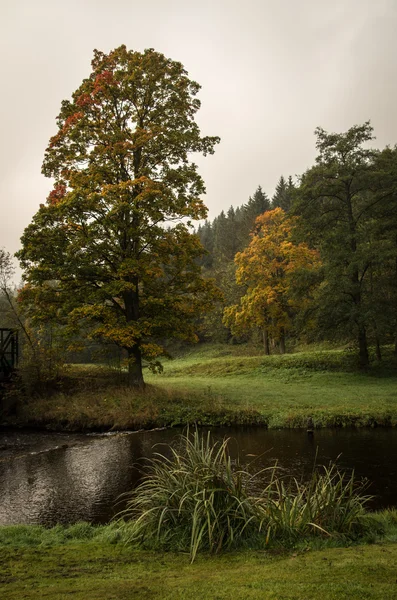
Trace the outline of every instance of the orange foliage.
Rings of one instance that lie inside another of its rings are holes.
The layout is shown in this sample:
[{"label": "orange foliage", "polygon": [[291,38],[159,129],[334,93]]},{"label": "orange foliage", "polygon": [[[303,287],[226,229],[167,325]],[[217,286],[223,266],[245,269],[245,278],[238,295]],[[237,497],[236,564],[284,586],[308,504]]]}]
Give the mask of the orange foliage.
[{"label": "orange foliage", "polygon": [[294,243],[292,234],[297,218],[288,216],[280,207],[261,215],[257,218],[249,246],[234,258],[237,266],[236,277],[237,283],[247,286],[246,294],[242,298],[240,304],[226,308],[224,320],[236,333],[241,332],[252,326],[256,326],[267,330],[275,339],[279,339],[283,333],[292,326],[292,313],[304,305],[305,299],[293,299],[291,295],[292,276],[298,271],[316,269],[319,265],[318,253],[310,248],[304,243]]},{"label": "orange foliage", "polygon": [[76,105],[80,107],[88,106],[92,104],[92,99],[90,94],[86,93],[82,93],[77,99],[76,101]]},{"label": "orange foliage", "polygon": [[58,183],[54,185],[54,188],[50,193],[47,199],[47,203],[50,205],[54,205],[59,203],[64,197],[66,193],[66,187],[64,184]]}]

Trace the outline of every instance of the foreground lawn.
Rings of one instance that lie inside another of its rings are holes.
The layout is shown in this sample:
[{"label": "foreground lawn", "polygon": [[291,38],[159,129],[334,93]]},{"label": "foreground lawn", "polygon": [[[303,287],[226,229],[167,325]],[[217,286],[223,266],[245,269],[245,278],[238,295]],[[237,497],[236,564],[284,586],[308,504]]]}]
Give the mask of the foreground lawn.
[{"label": "foreground lawn", "polygon": [[335,350],[316,352],[311,351],[285,355],[265,357],[256,350],[238,347],[202,345],[174,360],[165,362],[163,375],[146,374],[147,389],[140,393],[126,388],[122,381],[123,374],[87,366],[69,367],[66,379],[59,392],[23,400],[17,410],[17,422],[21,424],[44,425],[57,429],[132,429],[200,423],[209,425],[246,424],[263,424],[271,428],[286,427],[306,427],[309,416],[313,419],[315,427],[397,425],[397,369],[391,356],[384,366],[376,366],[368,373],[357,372],[353,367],[354,353]]},{"label": "foreground lawn", "polygon": [[191,566],[187,557],[182,555],[134,551],[123,545],[104,542],[72,542],[65,545],[52,547],[16,548],[0,547],[0,597],[8,600],[43,599],[59,600],[71,597],[76,600],[127,599],[188,599],[203,600],[228,599],[317,600],[368,599],[391,600],[397,598],[397,544],[390,544],[339,548],[275,555],[262,552],[233,553],[215,557],[201,556]]}]

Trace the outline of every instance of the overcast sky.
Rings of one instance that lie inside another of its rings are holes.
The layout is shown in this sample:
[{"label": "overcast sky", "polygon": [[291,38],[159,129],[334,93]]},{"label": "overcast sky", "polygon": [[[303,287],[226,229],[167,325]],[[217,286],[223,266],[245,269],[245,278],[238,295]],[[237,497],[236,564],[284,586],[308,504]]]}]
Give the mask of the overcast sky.
[{"label": "overcast sky", "polygon": [[1,203],[0,246],[14,253],[19,247],[19,238],[52,187],[51,181],[41,176],[41,165],[48,140],[56,131],[55,121],[62,99],[68,98],[89,74],[93,48],[107,52],[122,44],[139,52],[150,47],[183,64],[191,77],[200,83],[202,107],[197,118],[203,134],[222,137],[215,154],[199,161],[200,170],[207,187],[206,201],[211,219],[223,209],[244,203],[260,184],[270,197],[280,176],[299,175],[312,165],[316,154],[314,131],[316,125],[337,133],[370,119],[375,130],[374,147],[397,144],[397,0],[145,0],[0,0],[0,49],[2,57],[0,107],[0,199]]}]

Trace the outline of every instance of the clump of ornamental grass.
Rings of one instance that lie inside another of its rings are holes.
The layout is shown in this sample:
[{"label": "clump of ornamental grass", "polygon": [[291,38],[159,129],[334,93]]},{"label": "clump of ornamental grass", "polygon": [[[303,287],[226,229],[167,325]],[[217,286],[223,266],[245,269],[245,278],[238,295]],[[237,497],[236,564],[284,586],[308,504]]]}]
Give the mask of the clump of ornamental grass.
[{"label": "clump of ornamental grass", "polygon": [[[363,494],[365,483],[356,483],[353,474],[347,478],[332,464],[321,473],[315,471],[307,484],[284,476],[276,465],[252,475],[240,468],[238,461],[233,463],[228,452],[228,440],[212,443],[210,433],[201,437],[196,430],[193,435],[182,436],[178,447],[170,447],[171,457],[158,453],[150,461],[142,482],[129,496],[125,510],[119,516],[119,525],[125,540],[152,548],[188,551],[193,563],[198,551],[220,552],[225,549],[243,547],[266,547],[273,543],[288,544],[306,536],[336,536],[357,537],[369,527],[365,506],[370,497]],[[253,479],[259,476],[263,484],[261,493],[253,493]]]},{"label": "clump of ornamental grass", "polygon": [[271,480],[265,488],[261,496],[260,500],[264,513],[262,528],[266,528],[266,541],[275,540],[293,541],[303,536],[323,535],[329,537],[340,535],[352,538],[364,533],[372,525],[365,506],[373,497],[363,494],[369,484],[365,481],[356,482],[353,471],[349,477],[339,470],[336,465],[331,463],[328,467],[322,467],[322,471],[314,470],[310,480],[306,483],[300,482],[293,478],[284,478],[279,476],[274,472]]},{"label": "clump of ornamental grass", "polygon": [[158,548],[188,550],[193,561],[199,549],[217,553],[223,549],[237,546],[242,542],[250,538],[260,528],[261,510],[249,493],[246,480],[250,478],[248,473],[233,465],[227,449],[227,440],[211,444],[210,433],[205,437],[199,436],[197,431],[191,436],[182,436],[179,447],[171,447],[171,458],[158,453],[150,462],[149,471],[139,486],[133,493],[121,518],[129,522],[129,539]]}]

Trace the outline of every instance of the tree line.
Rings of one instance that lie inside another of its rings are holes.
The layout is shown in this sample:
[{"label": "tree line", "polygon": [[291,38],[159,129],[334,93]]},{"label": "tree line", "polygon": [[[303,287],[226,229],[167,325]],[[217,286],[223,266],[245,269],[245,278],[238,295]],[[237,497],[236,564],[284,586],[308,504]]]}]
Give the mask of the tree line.
[{"label": "tree line", "polygon": [[235,255],[248,245],[251,232],[257,217],[270,209],[279,207],[288,212],[291,208],[294,186],[291,175],[286,182],[283,174],[279,180],[271,201],[259,185],[253,195],[249,197],[248,202],[235,208],[231,205],[226,214],[223,210],[213,221],[206,220],[204,224],[200,224],[197,229],[197,233],[207,253],[201,260],[201,265],[207,268],[223,262],[233,260]]},{"label": "tree line", "polygon": [[[319,127],[315,133],[318,153],[315,164],[302,175],[296,184],[281,178],[271,204],[260,188],[247,204],[235,211],[231,210],[198,229],[198,234],[209,254],[204,265],[208,274],[216,278],[224,294],[216,319],[203,326],[203,336],[230,339],[235,336],[245,339],[260,332],[266,352],[270,351],[269,338],[284,352],[286,334],[293,338],[341,340],[354,343],[358,349],[359,364],[363,369],[369,366],[369,345],[373,346],[380,361],[382,344],[393,343],[397,354],[397,149],[388,147],[379,151],[367,146],[373,138],[373,127],[367,122],[340,134],[328,133]],[[265,211],[255,219],[255,208],[260,206],[259,198]],[[252,221],[248,242],[244,219]],[[231,251],[233,231],[235,245]]]}]

